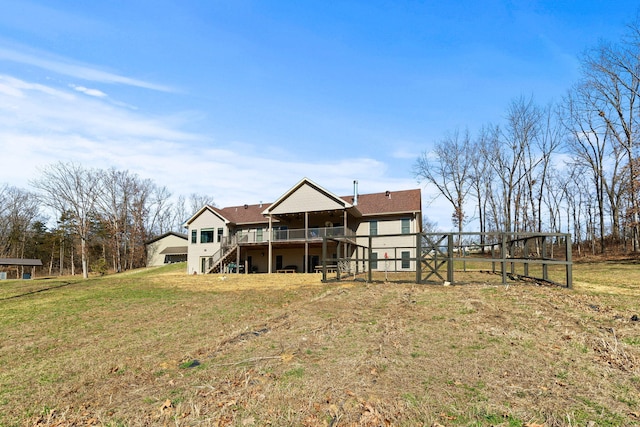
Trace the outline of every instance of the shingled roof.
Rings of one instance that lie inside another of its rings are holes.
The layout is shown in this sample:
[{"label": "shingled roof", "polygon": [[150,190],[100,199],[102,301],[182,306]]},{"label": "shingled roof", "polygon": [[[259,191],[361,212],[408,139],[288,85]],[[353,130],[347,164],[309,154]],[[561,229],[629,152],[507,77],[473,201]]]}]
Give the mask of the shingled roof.
[{"label": "shingled roof", "polygon": [[266,217],[261,213],[271,205],[269,204],[256,204],[252,205],[235,206],[222,208],[211,208],[226,219],[235,224],[244,224],[263,223],[267,221]]},{"label": "shingled roof", "polygon": [[9,266],[43,266],[41,259],[34,259],[12,258],[0,258],[0,265]]},{"label": "shingled roof", "polygon": [[[418,188],[412,190],[408,190],[367,194],[358,195],[358,202],[355,208],[364,216],[370,215],[391,214],[413,212],[417,212],[421,210],[421,192]],[[271,204],[259,204],[236,206],[222,208],[208,207],[232,223],[237,224],[262,224],[268,221],[263,213]],[[354,198],[352,195],[340,198],[351,204]]]},{"label": "shingled roof", "polygon": [[[417,212],[421,210],[421,192],[418,188],[413,190],[408,190],[367,194],[358,195],[358,202],[356,207],[363,216],[372,215],[400,213]],[[346,201],[352,203],[354,198],[353,196],[342,197]]]}]

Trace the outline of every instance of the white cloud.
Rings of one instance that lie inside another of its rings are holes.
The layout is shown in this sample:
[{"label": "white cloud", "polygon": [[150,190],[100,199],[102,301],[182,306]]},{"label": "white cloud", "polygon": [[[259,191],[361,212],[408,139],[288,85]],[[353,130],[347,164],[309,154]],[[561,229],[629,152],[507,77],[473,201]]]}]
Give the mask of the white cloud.
[{"label": "white cloud", "polygon": [[393,152],[392,153],[392,157],[396,159],[412,160],[418,158],[420,153],[420,149],[419,149],[414,146],[416,144],[407,144],[406,146],[401,144],[397,144]]},{"label": "white cloud", "polygon": [[175,195],[196,193],[212,195],[217,204],[224,206],[271,202],[304,177],[308,177],[334,193],[344,196],[353,192],[353,180],[358,178],[360,194],[417,187],[412,179],[389,178],[387,162],[369,158],[342,158],[320,162],[312,155],[301,159],[290,153],[286,158],[267,148],[258,150],[250,143],[217,141],[210,136],[181,130],[188,117],[185,113],[155,117],[112,104],[107,96],[82,96],[88,89],[78,85],[62,89],[29,82],[0,74],[0,142],[2,146],[3,166],[0,170],[0,182],[27,188],[30,180],[38,177],[41,168],[57,161],[74,161],[89,167],[127,170],[165,186]]},{"label": "white cloud", "polygon": [[33,66],[64,75],[82,79],[89,81],[132,86],[164,92],[174,92],[175,90],[167,86],[144,81],[110,72],[101,70],[93,66],[78,63],[69,59],[53,56],[45,52],[35,51],[28,53],[29,49],[25,48],[24,51],[0,47],[0,60],[4,60]]},{"label": "white cloud", "polygon": [[83,93],[87,95],[96,97],[100,98],[107,97],[106,93],[103,92],[97,89],[90,89],[83,86],[79,86],[72,84],[71,83],[70,87],[79,92]]}]

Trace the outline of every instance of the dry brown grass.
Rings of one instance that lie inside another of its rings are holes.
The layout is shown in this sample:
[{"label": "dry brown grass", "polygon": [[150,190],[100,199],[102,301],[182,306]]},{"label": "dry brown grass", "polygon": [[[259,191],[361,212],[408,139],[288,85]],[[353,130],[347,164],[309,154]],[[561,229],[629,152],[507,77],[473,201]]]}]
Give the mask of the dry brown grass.
[{"label": "dry brown grass", "polygon": [[481,282],[447,287],[406,283],[320,282],[320,275],[186,276],[180,266],[78,282],[37,281],[4,283],[0,295],[2,346],[0,350],[0,425],[128,425],[347,426],[424,425],[583,426],[592,421],[597,426],[639,425],[640,415],[640,323],[630,319],[636,314],[640,276],[633,268],[599,265],[576,266],[574,290],[528,284],[501,285]]}]

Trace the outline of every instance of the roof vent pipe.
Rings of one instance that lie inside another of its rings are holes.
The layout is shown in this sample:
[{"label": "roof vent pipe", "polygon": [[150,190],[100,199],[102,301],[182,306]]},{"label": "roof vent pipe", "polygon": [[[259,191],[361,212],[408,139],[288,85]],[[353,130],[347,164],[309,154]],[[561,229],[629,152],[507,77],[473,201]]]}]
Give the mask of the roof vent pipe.
[{"label": "roof vent pipe", "polygon": [[354,192],[353,205],[356,206],[357,206],[358,202],[358,181],[356,180],[353,181],[354,187]]}]

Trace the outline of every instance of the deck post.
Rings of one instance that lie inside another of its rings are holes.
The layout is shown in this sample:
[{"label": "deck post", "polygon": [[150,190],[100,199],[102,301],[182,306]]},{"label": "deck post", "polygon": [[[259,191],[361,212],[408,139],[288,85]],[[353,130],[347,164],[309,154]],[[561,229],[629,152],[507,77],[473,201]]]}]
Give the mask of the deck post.
[{"label": "deck post", "polygon": [[273,238],[273,234],[272,217],[273,216],[269,215],[268,232],[269,237],[268,256],[268,273],[271,274],[272,272],[272,268],[273,250],[272,246]]},{"label": "deck post", "polygon": [[303,268],[305,273],[309,273],[309,228],[308,230],[309,222],[309,213],[305,211],[304,238],[304,257]]}]

